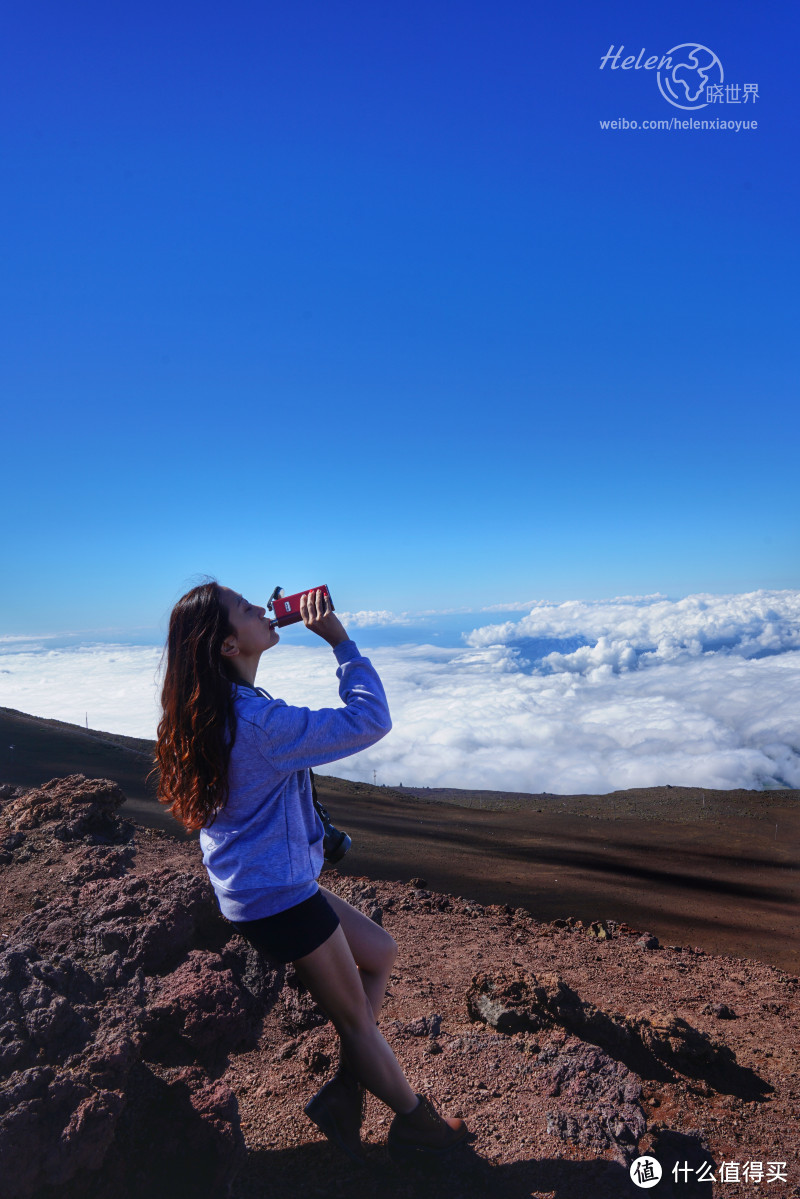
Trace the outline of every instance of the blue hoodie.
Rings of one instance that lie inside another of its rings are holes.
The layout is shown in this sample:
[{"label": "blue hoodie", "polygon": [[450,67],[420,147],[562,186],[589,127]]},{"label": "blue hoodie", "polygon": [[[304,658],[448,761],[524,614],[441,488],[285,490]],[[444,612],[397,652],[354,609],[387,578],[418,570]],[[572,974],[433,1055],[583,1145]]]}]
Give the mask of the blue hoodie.
[{"label": "blue hoodie", "polygon": [[344,758],[379,741],[392,727],[383,685],[369,660],[361,656],[354,642],[349,639],[333,649],[338,664],[339,694],[345,707],[314,710],[290,706],[245,686],[233,685],[237,727],[229,765],[229,799],[212,822],[199,831],[203,860],[223,915],[234,921],[248,921],[275,914],[309,898],[317,889],[317,879],[323,864],[323,826],[314,806],[308,769]]}]

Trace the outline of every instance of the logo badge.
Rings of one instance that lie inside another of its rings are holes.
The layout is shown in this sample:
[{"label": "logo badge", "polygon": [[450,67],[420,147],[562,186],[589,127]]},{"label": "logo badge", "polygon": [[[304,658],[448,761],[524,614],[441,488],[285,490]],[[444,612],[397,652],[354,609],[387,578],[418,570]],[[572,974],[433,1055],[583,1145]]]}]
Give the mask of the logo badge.
[{"label": "logo badge", "polygon": [[705,107],[707,103],[707,89],[713,85],[721,85],[724,79],[724,72],[719,58],[712,50],[698,43],[685,43],[674,47],[668,51],[669,64],[658,68],[657,79],[660,92],[667,101],[679,108],[691,111]]},{"label": "logo badge", "polygon": [[638,1188],[647,1189],[657,1185],[662,1176],[662,1169],[656,1158],[648,1156],[640,1156],[633,1161],[629,1171],[631,1179]]}]

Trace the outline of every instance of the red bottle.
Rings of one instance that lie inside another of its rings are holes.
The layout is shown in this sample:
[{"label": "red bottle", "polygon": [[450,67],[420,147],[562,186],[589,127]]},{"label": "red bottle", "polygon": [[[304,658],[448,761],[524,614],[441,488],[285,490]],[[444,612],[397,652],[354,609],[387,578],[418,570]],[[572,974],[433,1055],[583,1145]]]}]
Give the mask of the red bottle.
[{"label": "red bottle", "polygon": [[302,596],[321,590],[328,598],[331,610],[334,610],[333,602],[326,584],[319,587],[311,588],[289,596],[282,595],[282,588],[276,587],[267,603],[267,608],[274,613],[274,619],[270,622],[271,626],[283,627],[301,621],[300,602]]}]

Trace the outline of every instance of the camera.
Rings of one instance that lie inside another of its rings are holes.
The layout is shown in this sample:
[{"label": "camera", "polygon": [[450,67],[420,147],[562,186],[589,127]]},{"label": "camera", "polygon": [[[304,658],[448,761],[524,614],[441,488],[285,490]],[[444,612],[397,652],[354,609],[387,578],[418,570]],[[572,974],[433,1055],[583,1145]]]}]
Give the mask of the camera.
[{"label": "camera", "polygon": [[342,859],[350,848],[352,843],[349,835],[335,828],[330,821],[326,810],[320,806],[319,810],[325,831],[323,842],[323,850],[324,860],[330,864],[334,864]]},{"label": "camera", "polygon": [[275,587],[266,605],[267,609],[274,613],[274,619],[270,621],[271,627],[283,627],[301,621],[300,602],[303,596],[320,590],[327,596],[331,611],[335,610],[329,590],[325,584],[317,588],[310,588],[292,595],[284,596],[282,587]]},{"label": "camera", "polygon": [[315,808],[322,821],[324,829],[323,846],[323,852],[324,860],[330,864],[334,864],[342,859],[351,847],[352,842],[349,835],[335,828],[330,819],[327,811],[318,799],[313,771],[308,771],[311,786],[313,802]]}]

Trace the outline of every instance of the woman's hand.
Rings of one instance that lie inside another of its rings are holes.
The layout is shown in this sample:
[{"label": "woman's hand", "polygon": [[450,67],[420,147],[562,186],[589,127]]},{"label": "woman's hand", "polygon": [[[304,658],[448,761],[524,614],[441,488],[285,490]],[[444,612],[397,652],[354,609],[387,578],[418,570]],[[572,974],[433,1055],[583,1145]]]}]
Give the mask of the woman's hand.
[{"label": "woman's hand", "polygon": [[331,608],[328,594],[321,589],[303,594],[300,600],[300,611],[304,624],[308,628],[326,641],[332,648],[349,639],[348,635],[341,622]]}]

